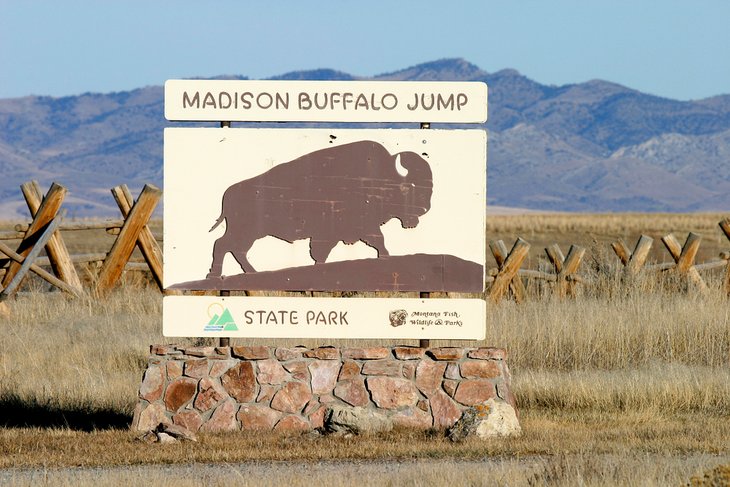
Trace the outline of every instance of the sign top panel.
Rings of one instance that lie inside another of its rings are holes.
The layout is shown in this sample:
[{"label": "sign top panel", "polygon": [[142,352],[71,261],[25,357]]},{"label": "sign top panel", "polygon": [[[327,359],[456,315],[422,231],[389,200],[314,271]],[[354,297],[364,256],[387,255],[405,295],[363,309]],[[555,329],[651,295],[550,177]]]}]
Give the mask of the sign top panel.
[{"label": "sign top panel", "polygon": [[171,121],[233,121],[256,122],[385,122],[482,123],[487,121],[487,85],[482,82],[363,81],[298,81],[276,80],[168,80],[165,84],[165,118]]}]

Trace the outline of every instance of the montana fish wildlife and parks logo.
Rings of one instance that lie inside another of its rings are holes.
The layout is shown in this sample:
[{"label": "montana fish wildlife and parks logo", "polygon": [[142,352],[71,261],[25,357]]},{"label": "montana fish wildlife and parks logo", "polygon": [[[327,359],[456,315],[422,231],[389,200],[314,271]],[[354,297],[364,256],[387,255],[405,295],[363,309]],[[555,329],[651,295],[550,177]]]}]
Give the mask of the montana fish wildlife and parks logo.
[{"label": "montana fish wildlife and parks logo", "polygon": [[229,310],[219,303],[212,303],[208,308],[208,316],[210,320],[204,328],[205,333],[206,332],[237,331],[239,330]]},{"label": "montana fish wildlife and parks logo", "polygon": [[403,309],[396,310],[390,311],[389,315],[390,325],[393,327],[397,327],[405,325],[408,317],[407,311]]}]

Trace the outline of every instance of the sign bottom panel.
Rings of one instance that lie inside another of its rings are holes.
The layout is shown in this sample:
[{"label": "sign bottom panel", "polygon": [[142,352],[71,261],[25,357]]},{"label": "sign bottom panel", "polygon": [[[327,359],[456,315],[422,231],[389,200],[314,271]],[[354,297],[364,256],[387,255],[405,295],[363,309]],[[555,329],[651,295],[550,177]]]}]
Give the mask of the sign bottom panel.
[{"label": "sign bottom panel", "polygon": [[480,299],[358,298],[331,298],[179,296],[166,296],[163,300],[163,334],[167,337],[235,337],[258,338],[320,338],[343,339],[457,339],[480,340],[486,337],[486,302]]}]

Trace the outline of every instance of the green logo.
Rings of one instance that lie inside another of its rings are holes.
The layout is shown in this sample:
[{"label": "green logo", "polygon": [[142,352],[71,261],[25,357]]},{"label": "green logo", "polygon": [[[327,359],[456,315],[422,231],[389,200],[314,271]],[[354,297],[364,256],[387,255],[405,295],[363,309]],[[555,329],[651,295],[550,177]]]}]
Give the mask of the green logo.
[{"label": "green logo", "polygon": [[[238,328],[229,310],[225,308],[219,303],[212,303],[208,309],[208,315],[211,319],[205,327],[203,331],[210,332],[233,331],[238,331]],[[220,314],[219,314],[212,310],[215,305],[219,308]]]}]

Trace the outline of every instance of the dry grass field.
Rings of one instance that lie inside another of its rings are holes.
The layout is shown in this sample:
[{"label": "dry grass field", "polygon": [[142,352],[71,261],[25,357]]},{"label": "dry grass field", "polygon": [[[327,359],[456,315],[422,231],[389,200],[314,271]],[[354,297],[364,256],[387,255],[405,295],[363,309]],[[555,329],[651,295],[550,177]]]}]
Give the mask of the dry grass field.
[{"label": "dry grass field", "polygon": [[[534,286],[526,303],[488,303],[487,339],[481,345],[506,347],[524,432],[520,438],[452,444],[437,432],[399,431],[380,436],[355,438],[303,437],[252,434],[202,435],[198,443],[143,445],[127,430],[150,343],[185,342],[161,337],[161,295],[142,275],[128,273],[125,284],[104,299],[69,299],[59,293],[38,292],[46,287],[34,281],[11,304],[12,316],[0,318],[0,425],[0,483],[27,485],[43,483],[66,485],[144,483],[188,485],[259,484],[322,485],[663,485],[702,484],[702,475],[721,465],[730,465],[730,300],[719,290],[720,274],[703,274],[711,289],[707,294],[687,289],[670,277],[643,274],[627,282],[607,243],[621,236],[631,247],[642,232],[656,238],[653,261],[668,261],[670,257],[657,238],[671,231],[682,242],[689,231],[704,235],[698,261],[711,260],[730,246],[716,225],[723,215],[538,215],[489,217],[488,239],[503,238],[509,247],[518,235],[531,242],[532,269],[544,245],[558,242],[565,252],[572,242],[589,248],[579,273],[590,278],[577,299],[561,300]],[[97,239],[69,233],[67,241],[73,252],[99,251],[108,236],[101,232]],[[254,340],[258,343],[292,345],[365,344],[361,341]]]}]

